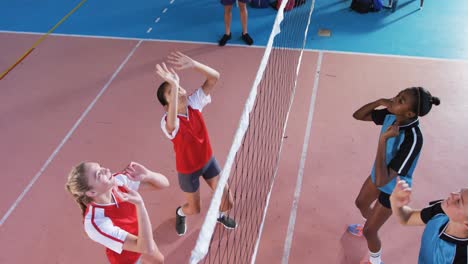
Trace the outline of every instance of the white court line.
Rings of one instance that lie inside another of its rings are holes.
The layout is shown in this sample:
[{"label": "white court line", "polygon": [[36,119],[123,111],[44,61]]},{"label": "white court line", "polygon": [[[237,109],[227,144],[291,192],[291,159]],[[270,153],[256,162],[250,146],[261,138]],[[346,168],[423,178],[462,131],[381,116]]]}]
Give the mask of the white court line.
[{"label": "white court line", "polygon": [[288,263],[294,230],[297,212],[298,204],[300,196],[302,184],[304,170],[307,153],[308,145],[310,137],[312,124],[317,93],[319,80],[322,61],[323,57],[323,53],[319,51],[319,55],[317,61],[317,66],[315,76],[314,84],[312,92],[307,123],[306,132],[304,137],[304,141],[303,145],[301,158],[299,167],[294,197],[290,214],[288,229],[285,241],[282,262],[282,264],[286,264]]},{"label": "white court line", "polygon": [[[127,40],[136,41],[143,40],[147,42],[168,42],[172,43],[193,44],[210,45],[214,46],[218,46],[217,42],[190,41],[179,40],[161,39],[142,38],[120,37],[107,36],[89,35],[71,34],[53,33],[49,36],[67,37],[88,38],[92,39]],[[34,32],[12,31],[4,31],[0,30],[0,33],[17,34],[42,35],[46,33]],[[232,46],[248,48],[260,48],[264,49],[266,46],[256,45],[250,45],[250,46],[243,44],[235,44],[233,43],[228,46]],[[160,20],[156,19],[155,23]],[[290,49],[293,50],[295,49]]]},{"label": "white court line", "polygon": [[[412,59],[421,60],[438,61],[457,62],[468,63],[468,59],[461,59],[443,58],[429,57],[419,56],[399,55],[390,54],[370,53],[361,52],[343,51],[327,50],[313,49],[304,49],[305,52],[320,52],[334,54],[344,54],[366,56],[370,56],[390,58],[395,58]],[[105,39],[128,40],[137,40],[135,41],[143,40],[149,42],[169,42],[173,43],[194,44],[200,44],[207,45],[218,46],[217,42],[192,41],[178,40],[146,38],[117,37],[108,36],[90,35],[70,34],[52,33],[51,36],[70,37],[75,37],[97,39]],[[10,31],[0,30],[0,33],[19,34],[42,35],[47,32],[36,32],[14,31]],[[252,45],[248,46],[244,44],[237,44],[233,43],[228,45],[227,47],[231,46],[233,47],[256,48],[265,48],[265,46],[259,45]],[[300,50],[300,48],[292,48],[289,50]],[[284,49],[289,49],[287,48],[281,48]]]},{"label": "white court line", "polygon": [[18,205],[34,184],[43,173],[52,161],[83,120],[94,106],[98,100],[107,89],[128,61],[133,54],[143,41],[144,40],[140,40],[131,51],[113,74],[106,84],[103,86],[97,95],[78,119],[70,130],[50,156],[41,168],[32,179],[23,191],[19,196],[0,221],[0,228],[8,218],[13,211]]}]

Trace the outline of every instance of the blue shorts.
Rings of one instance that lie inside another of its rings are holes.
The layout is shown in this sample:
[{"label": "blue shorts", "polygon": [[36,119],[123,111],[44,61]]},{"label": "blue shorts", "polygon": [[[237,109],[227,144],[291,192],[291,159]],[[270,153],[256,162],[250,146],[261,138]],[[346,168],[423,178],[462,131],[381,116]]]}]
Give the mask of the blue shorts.
[{"label": "blue shorts", "polygon": [[201,175],[206,180],[208,180],[218,176],[221,170],[214,156],[203,166],[203,168],[190,174],[186,174],[178,173],[179,186],[184,192],[193,193],[198,191],[200,185],[199,178]]},{"label": "blue shorts", "polygon": [[[237,1],[235,0],[221,0],[221,4],[225,6],[229,6],[234,4]],[[252,0],[236,0],[239,2],[244,3],[248,3]]]}]

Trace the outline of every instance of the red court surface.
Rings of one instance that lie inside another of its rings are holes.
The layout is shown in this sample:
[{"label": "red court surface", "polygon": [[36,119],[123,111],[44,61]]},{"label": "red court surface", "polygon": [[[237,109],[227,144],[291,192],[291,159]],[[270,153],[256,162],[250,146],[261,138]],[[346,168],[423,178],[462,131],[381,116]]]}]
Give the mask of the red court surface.
[{"label": "red court surface", "polygon": [[[188,233],[179,238],[174,231],[174,209],[184,200],[177,183],[172,145],[159,128],[163,110],[155,98],[155,90],[160,81],[153,74],[154,65],[162,61],[171,51],[178,50],[217,69],[222,76],[213,97],[213,102],[203,111],[214,151],[220,164],[224,164],[241,113],[264,51],[260,48],[230,47],[183,43],[51,36],[18,67],[0,82],[1,165],[3,169],[5,187],[0,200],[0,211],[5,222],[0,226],[0,246],[5,253],[0,255],[0,263],[106,263],[104,248],[89,240],[84,232],[79,209],[63,188],[67,174],[72,166],[84,160],[96,161],[116,171],[134,160],[166,175],[172,184],[169,188],[158,192],[142,190],[154,229],[155,240],[166,258],[166,263],[187,263],[212,195],[206,185],[202,185],[202,215],[188,218]],[[363,55],[359,54],[321,53],[308,51],[304,54],[296,94],[290,114],[278,172],[268,209],[256,263],[282,263],[284,247],[302,154],[306,154],[303,178],[288,263],[358,263],[367,254],[365,240],[345,234],[347,224],[361,221],[354,199],[371,168],[376,150],[379,127],[352,119],[352,113],[365,103],[383,97],[393,97],[401,89],[412,86],[424,86],[441,99],[441,104],[420,121],[425,141],[418,167],[415,173],[413,206],[424,206],[427,201],[443,198],[450,192],[464,185],[465,158],[468,143],[462,138],[467,127],[461,116],[468,110],[466,98],[468,62]],[[392,217],[381,231],[383,247],[383,260],[387,263],[416,263],[422,229],[400,227]],[[12,51],[0,58],[0,67],[5,68],[34,42],[37,36],[0,34],[0,49]],[[181,85],[190,91],[202,83],[202,77],[192,71],[181,72]],[[308,148],[302,153],[308,118],[313,113]],[[99,93],[105,90],[73,130],[74,125]],[[26,188],[25,196],[15,205],[15,201]],[[28,185],[36,176],[37,180],[29,190]],[[318,69],[320,79],[314,80]],[[309,113],[312,98],[315,103]],[[64,139],[63,145],[54,153]],[[9,208],[14,208],[6,217]],[[51,156],[51,162],[44,165]]]}]

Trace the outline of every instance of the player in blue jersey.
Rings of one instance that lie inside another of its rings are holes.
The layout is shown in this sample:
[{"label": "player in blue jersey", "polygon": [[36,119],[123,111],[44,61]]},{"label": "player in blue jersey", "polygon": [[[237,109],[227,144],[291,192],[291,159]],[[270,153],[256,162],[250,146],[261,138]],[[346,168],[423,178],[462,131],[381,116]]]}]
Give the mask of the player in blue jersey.
[{"label": "player in blue jersey", "polygon": [[429,206],[421,210],[413,209],[406,205],[410,202],[411,189],[406,181],[398,179],[397,185],[390,197],[391,205],[394,215],[398,217],[399,221],[403,225],[419,226],[426,225],[422,236],[418,264],[468,264],[468,189],[464,188],[459,191],[453,192],[444,200],[431,202]]},{"label": "player in blue jersey", "polygon": [[[382,125],[375,161],[371,174],[365,181],[355,202],[362,215],[366,219],[365,224],[353,224],[348,227],[349,232],[358,236],[364,235],[367,241],[369,252],[369,264],[381,264],[381,242],[377,232],[388,219],[392,213],[389,197],[396,184],[397,175],[406,181],[411,186],[413,172],[416,166],[423,143],[423,137],[419,125],[419,118],[429,113],[433,105],[439,105],[440,101],[437,97],[433,97],[427,90],[421,87],[413,87],[402,90],[396,97],[389,99],[381,99],[364,105],[352,115],[355,119],[363,121],[372,121],[377,125]],[[370,207],[375,200],[375,206]],[[377,110],[380,106],[385,108]]]}]

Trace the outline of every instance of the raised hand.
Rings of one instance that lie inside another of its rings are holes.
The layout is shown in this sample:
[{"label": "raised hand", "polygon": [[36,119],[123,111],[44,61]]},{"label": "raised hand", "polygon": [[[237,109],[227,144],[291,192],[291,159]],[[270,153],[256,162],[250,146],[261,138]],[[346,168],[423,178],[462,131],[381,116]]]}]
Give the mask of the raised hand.
[{"label": "raised hand", "polygon": [[123,201],[129,202],[136,205],[143,204],[143,200],[139,193],[138,192],[131,189],[128,186],[124,185],[123,184],[123,188],[128,192],[126,193],[122,192],[116,188],[116,195]]},{"label": "raised hand", "polygon": [[157,64],[156,66],[155,73],[161,77],[163,79],[173,86],[176,87],[179,85],[180,78],[179,77],[177,74],[172,68],[168,69],[165,63],[162,63],[162,65]]},{"label": "raised hand", "polygon": [[395,207],[400,208],[408,204],[409,204],[412,191],[407,182],[403,180],[400,179],[400,177],[397,177],[397,183],[390,197],[390,198],[392,202],[392,206],[397,206]]},{"label": "raised hand", "polygon": [[140,164],[132,161],[125,169],[124,172],[130,180],[135,181],[141,181],[145,179],[148,175],[149,174],[149,170],[147,168]]},{"label": "raised hand", "polygon": [[172,52],[168,57],[168,62],[174,65],[176,70],[181,70],[185,69],[192,68],[195,66],[195,61],[189,57],[180,52]]}]

